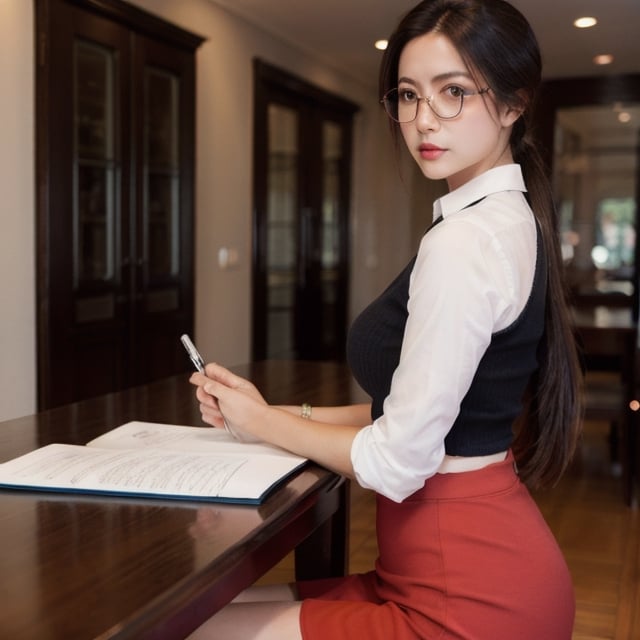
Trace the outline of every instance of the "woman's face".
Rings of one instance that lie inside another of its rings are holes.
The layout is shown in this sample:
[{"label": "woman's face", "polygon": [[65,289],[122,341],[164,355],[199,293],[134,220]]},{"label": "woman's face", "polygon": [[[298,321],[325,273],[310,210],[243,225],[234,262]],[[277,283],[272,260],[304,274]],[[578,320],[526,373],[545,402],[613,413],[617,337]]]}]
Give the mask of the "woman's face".
[{"label": "woman's face", "polygon": [[435,108],[463,91],[464,95],[462,113],[451,119],[439,119],[424,100],[419,101],[417,119],[400,125],[405,143],[426,177],[433,179],[446,179],[451,191],[491,168],[513,162],[509,144],[510,128],[521,113],[495,104],[491,91],[479,95],[475,92],[486,89],[487,85],[478,86],[462,59],[448,38],[436,32],[430,32],[411,41],[404,47],[399,62],[398,89],[403,96],[431,97]]}]

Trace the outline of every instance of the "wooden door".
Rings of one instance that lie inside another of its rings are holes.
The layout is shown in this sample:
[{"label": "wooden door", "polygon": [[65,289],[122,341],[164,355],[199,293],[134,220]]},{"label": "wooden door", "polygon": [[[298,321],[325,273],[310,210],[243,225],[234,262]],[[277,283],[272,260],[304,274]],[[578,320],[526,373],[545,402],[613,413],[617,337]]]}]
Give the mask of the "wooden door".
[{"label": "wooden door", "polygon": [[[199,40],[181,32],[179,44],[172,40],[175,28],[117,0],[103,2],[100,13],[87,9],[90,3],[61,0],[38,0],[36,8],[39,49],[37,65],[38,297],[38,394],[40,410],[145,382],[188,368],[178,338],[181,332],[191,331],[193,310],[193,116],[194,85],[193,52]],[[158,38],[143,35],[136,25],[147,24],[146,34],[159,29]]]},{"label": "wooden door", "polygon": [[129,336],[130,370],[133,383],[146,382],[183,371],[188,364],[179,336],[183,333],[192,333],[193,319],[193,237],[194,71],[192,54],[146,37],[138,37],[136,41],[134,72],[136,79],[133,100],[139,107],[135,113],[135,152],[137,159],[134,170],[135,190],[135,214],[130,225],[132,240],[129,245],[133,268],[130,289],[132,304]]},{"label": "wooden door", "polygon": [[344,356],[347,317],[349,246],[349,210],[352,120],[357,106],[260,62],[255,63],[254,185],[253,358],[290,358],[304,360],[341,360]]}]

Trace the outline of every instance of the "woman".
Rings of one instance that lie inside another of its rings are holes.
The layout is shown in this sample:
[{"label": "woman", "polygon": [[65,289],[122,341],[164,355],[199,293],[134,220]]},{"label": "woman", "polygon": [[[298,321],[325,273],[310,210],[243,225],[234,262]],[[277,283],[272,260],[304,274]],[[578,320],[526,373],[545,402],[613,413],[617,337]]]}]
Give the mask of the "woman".
[{"label": "woman", "polygon": [[575,613],[571,578],[559,549],[524,484],[552,484],[566,468],[576,444],[580,414],[577,364],[561,279],[561,258],[549,184],[529,136],[528,122],[542,70],[536,39],[523,16],[503,0],[425,0],[406,15],[390,39],[381,68],[380,92],[393,126],[428,179],[446,179],[450,192],[434,204],[434,222],[423,238],[417,256],[380,297],[357,318],[349,335],[348,358],[357,380],[372,397],[372,405],[326,408],[270,407],[251,383],[212,363],[193,377],[204,420],[219,428],[226,423],[242,437],[262,439],[312,459],[376,491],[379,557],[373,572],[338,579],[250,590],[198,629],[194,638],[366,639],[570,640]]}]

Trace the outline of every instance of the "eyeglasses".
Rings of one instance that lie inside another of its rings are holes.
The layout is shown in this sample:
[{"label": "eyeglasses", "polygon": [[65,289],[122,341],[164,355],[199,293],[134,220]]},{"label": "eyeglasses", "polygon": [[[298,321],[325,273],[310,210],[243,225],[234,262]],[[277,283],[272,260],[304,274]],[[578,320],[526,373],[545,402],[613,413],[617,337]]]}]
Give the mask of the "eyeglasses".
[{"label": "eyeglasses", "polygon": [[489,87],[475,91],[469,91],[455,85],[450,85],[440,91],[436,96],[426,97],[418,96],[411,88],[395,88],[387,92],[381,101],[389,117],[395,121],[402,124],[414,121],[417,117],[420,102],[425,101],[437,118],[444,120],[455,118],[461,113],[465,97],[484,94],[490,91]]}]

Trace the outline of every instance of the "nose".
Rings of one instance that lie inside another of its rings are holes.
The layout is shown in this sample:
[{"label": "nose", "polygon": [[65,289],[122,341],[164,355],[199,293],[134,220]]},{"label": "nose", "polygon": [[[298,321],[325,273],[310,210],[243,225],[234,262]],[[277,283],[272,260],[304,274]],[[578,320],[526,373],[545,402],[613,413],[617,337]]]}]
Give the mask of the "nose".
[{"label": "nose", "polygon": [[416,126],[420,131],[433,130],[439,126],[439,121],[431,107],[429,97],[421,97],[417,104]]}]

